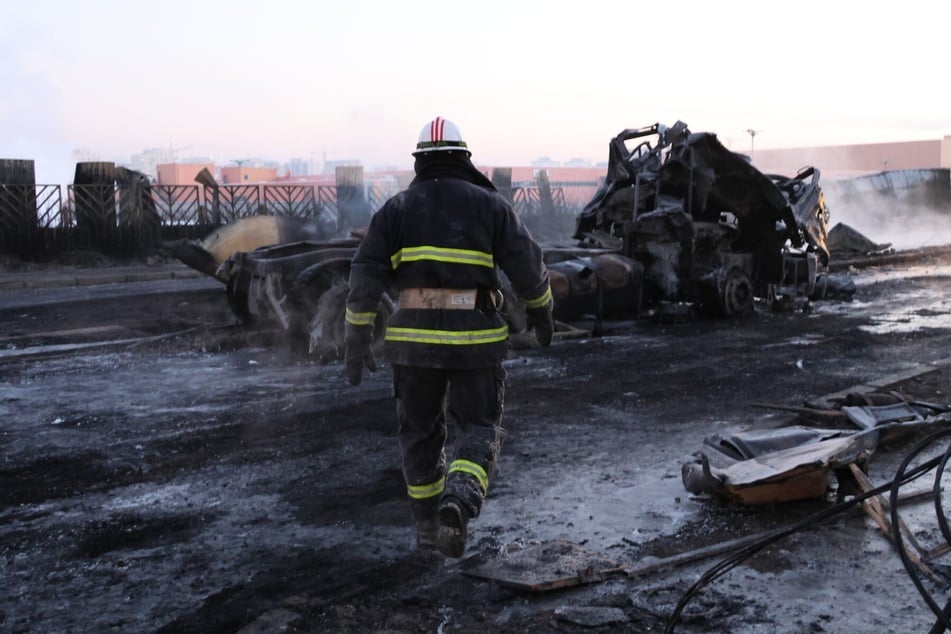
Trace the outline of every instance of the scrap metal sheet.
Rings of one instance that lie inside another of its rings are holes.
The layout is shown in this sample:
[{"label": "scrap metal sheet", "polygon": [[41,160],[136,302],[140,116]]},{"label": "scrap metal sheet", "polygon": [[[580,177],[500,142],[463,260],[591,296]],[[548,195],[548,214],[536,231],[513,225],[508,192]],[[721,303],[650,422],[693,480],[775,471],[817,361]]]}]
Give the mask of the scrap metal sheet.
[{"label": "scrap metal sheet", "polygon": [[613,574],[625,572],[623,566],[599,553],[565,540],[555,540],[513,552],[501,557],[491,558],[469,564],[463,572],[468,576],[494,581],[511,588],[538,592],[598,582]]}]

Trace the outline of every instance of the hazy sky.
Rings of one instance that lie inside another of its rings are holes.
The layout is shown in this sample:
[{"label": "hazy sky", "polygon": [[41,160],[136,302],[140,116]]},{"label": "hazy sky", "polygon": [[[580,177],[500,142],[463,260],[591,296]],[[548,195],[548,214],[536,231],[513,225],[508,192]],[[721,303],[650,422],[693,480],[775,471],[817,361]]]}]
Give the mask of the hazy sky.
[{"label": "hazy sky", "polygon": [[227,1],[0,0],[0,158],[34,159],[39,183],[71,183],[75,149],[89,150],[97,159],[126,163],[145,148],[182,148],[181,156],[208,155],[221,164],[251,156],[277,160],[361,159],[366,166],[410,167],[416,135],[424,123],[438,114],[459,124],[478,164],[524,165],[536,158],[606,160],[608,140],[624,129],[684,120],[692,130],[715,132],[726,145],[740,152],[750,149],[749,129],[757,130],[756,149],[941,138],[951,132],[948,29],[951,22],[951,2],[908,0],[898,4],[843,0],[780,2],[495,1]]}]

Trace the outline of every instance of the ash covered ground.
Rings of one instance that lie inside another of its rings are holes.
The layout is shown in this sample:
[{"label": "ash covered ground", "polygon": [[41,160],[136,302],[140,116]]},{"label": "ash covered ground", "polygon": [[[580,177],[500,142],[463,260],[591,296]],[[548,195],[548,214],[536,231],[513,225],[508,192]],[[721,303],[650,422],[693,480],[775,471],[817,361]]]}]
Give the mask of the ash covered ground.
[{"label": "ash covered ground", "polygon": [[[567,540],[623,564],[670,555],[795,522],[832,504],[828,499],[749,508],[686,493],[680,469],[708,435],[783,425],[791,414],[751,407],[762,402],[793,405],[891,376],[891,387],[931,403],[951,401],[951,271],[946,260],[857,269],[854,301],[816,303],[810,312],[776,313],[761,309],[745,320],[667,324],[644,321],[615,324],[604,337],[557,340],[550,349],[516,350],[506,364],[509,374],[504,421],[508,434],[483,514],[473,522],[465,560],[418,556],[400,472],[390,371],[384,367],[355,389],[346,383],[340,364],[321,365],[288,349],[267,333],[249,333],[235,326],[222,288],[182,283],[152,292],[90,294],[53,288],[31,296],[5,291],[0,302],[0,444],[0,626],[4,631],[241,632],[384,632],[661,631],[682,594],[718,557],[631,579],[620,576],[557,591],[528,592],[468,575],[473,566],[554,540]],[[935,621],[890,545],[864,514],[856,513],[791,536],[759,553],[708,587],[685,610],[678,632],[926,631]],[[886,483],[914,439],[876,450],[867,467],[873,483]],[[925,504],[904,510],[923,543],[940,537],[933,515]],[[943,605],[946,588],[928,585]]]}]

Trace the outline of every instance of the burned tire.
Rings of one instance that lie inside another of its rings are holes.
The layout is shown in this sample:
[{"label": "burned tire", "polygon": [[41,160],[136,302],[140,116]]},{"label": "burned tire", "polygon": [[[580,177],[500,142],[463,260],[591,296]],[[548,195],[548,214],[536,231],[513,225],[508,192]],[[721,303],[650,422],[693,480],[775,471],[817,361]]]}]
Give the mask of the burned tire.
[{"label": "burned tire", "polygon": [[249,305],[249,293],[251,276],[248,272],[240,271],[228,278],[226,288],[227,301],[230,308],[243,326],[252,326],[254,323],[254,316],[251,311]]},{"label": "burned tire", "polygon": [[752,313],[754,306],[754,294],[752,282],[746,274],[737,267],[722,267],[709,273],[700,280],[701,299],[702,309],[707,316],[719,318],[743,316]]}]

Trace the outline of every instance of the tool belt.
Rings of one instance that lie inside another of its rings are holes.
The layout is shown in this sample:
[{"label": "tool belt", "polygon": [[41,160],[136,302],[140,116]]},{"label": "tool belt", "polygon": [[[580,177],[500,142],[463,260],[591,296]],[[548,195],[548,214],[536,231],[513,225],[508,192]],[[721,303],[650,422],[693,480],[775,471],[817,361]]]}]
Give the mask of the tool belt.
[{"label": "tool belt", "polygon": [[408,288],[401,291],[399,297],[399,308],[410,309],[481,310],[485,312],[496,312],[502,305],[502,296],[500,292],[483,289],[414,288]]}]

